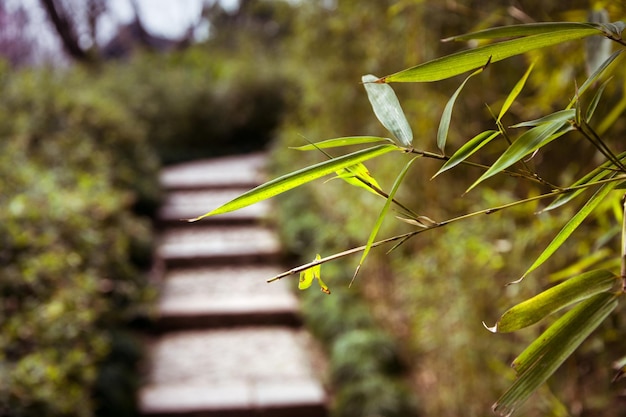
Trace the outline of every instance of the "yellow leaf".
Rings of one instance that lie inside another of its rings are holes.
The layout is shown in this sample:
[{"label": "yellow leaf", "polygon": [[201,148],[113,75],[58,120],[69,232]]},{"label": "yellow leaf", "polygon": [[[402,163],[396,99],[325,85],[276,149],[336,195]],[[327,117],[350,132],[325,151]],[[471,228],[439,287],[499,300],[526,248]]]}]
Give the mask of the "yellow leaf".
[{"label": "yellow leaf", "polygon": [[[330,294],[330,291],[327,285],[322,281],[321,276],[321,264],[318,264],[301,272],[300,275],[298,287],[300,290],[304,290],[310,287],[314,279],[317,279],[321,289],[321,291],[327,294]],[[321,259],[321,257],[318,253],[315,258],[315,262]]]},{"label": "yellow leaf", "polygon": [[381,188],[375,179],[369,172],[363,163],[359,163],[349,167],[336,171],[337,177],[342,179],[352,185],[364,188],[373,193],[378,194],[369,184],[380,190]]}]

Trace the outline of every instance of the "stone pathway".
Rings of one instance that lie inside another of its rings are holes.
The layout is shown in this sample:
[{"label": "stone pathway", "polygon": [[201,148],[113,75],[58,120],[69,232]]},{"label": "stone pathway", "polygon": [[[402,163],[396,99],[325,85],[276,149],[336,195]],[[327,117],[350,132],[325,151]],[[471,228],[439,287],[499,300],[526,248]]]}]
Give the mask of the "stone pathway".
[{"label": "stone pathway", "polygon": [[280,263],[281,248],[277,237],[265,220],[272,214],[267,201],[236,212],[194,223],[181,222],[212,209],[260,183],[265,160],[263,153],[195,162],[167,168],[162,172],[161,181],[168,194],[159,216],[163,229],[156,255],[162,285],[156,334],[148,343],[148,373],[139,398],[141,414],[146,417],[262,416],[291,417],[326,417],[326,396],[313,365],[314,344],[309,334],[301,327],[297,299],[290,289],[288,280],[267,284],[266,279],[284,270]]}]

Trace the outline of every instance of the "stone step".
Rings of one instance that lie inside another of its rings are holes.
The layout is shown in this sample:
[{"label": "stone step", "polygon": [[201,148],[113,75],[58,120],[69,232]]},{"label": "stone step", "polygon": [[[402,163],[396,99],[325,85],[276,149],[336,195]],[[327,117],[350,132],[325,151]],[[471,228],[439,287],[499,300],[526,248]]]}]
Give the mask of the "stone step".
[{"label": "stone step", "polygon": [[270,203],[266,200],[233,212],[205,218],[199,223],[190,223],[185,220],[197,217],[216,208],[246,192],[247,188],[233,188],[235,189],[211,190],[197,190],[175,191],[169,192],[158,214],[160,226],[173,226],[180,227],[212,224],[231,225],[247,225],[257,223],[267,218],[270,211]]},{"label": "stone step", "polygon": [[192,268],[171,271],[165,275],[158,307],[159,313],[156,323],[158,331],[260,325],[300,326],[301,322],[297,298],[289,287],[292,282],[284,280],[267,284],[267,279],[283,271],[279,266],[244,266]]},{"label": "stone step", "polygon": [[230,188],[253,188],[264,180],[263,172],[267,159],[265,153],[256,153],[245,155],[224,157],[190,162],[163,168],[160,175],[160,183],[167,190],[192,190]]},{"label": "stone step", "polygon": [[255,327],[232,330],[194,331],[169,333],[156,340],[149,348],[149,355],[152,366],[147,381],[139,396],[139,407],[142,415],[147,417],[192,416],[288,416],[323,417],[327,415],[325,393],[315,374],[314,361],[306,352],[310,351],[311,338],[305,332],[291,329]]},{"label": "stone step", "polygon": [[201,226],[199,222],[195,228],[172,228],[165,230],[161,237],[156,253],[157,258],[161,261],[167,269],[203,265],[213,265],[266,264],[277,263],[281,258],[281,247],[277,236],[271,229],[261,226],[238,226],[222,227]]}]

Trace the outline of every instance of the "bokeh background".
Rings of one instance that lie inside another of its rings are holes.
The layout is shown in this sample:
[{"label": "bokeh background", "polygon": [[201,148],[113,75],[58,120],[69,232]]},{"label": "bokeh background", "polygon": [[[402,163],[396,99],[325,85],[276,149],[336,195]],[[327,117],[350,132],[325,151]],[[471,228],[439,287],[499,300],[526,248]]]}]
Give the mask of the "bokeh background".
[{"label": "bokeh background", "polygon": [[[0,416],[136,416],[135,393],[141,381],[141,330],[149,325],[156,292],[150,277],[154,214],[161,198],[156,176],[161,166],[195,158],[268,150],[276,176],[321,160],[320,154],[295,152],[287,147],[340,136],[387,135],[374,116],[359,79],[364,74],[385,75],[468,46],[439,42],[442,38],[486,27],[540,21],[585,21],[591,9],[605,7],[612,21],[626,18],[626,5],[621,1],[487,0],[300,0],[180,1],[126,0],[0,0],[0,233]],[[511,335],[491,335],[481,322],[493,323],[505,309],[560,279],[596,264],[615,269],[619,251],[620,201],[611,202],[544,266],[518,286],[504,286],[521,275],[576,207],[537,216],[540,205],[525,206],[459,223],[418,236],[387,256],[382,250],[373,251],[353,287],[347,288],[358,258],[327,264],[321,270],[333,293],[330,297],[312,290],[302,293],[305,321],[322,343],[329,359],[326,384],[332,396],[334,416],[483,416],[514,377],[507,365],[540,330],[539,326]],[[585,76],[584,42],[573,42],[498,63],[468,83],[455,107],[448,144],[450,151],[493,124],[488,108],[497,109],[533,59],[538,62],[527,86],[505,121],[506,126],[565,107]],[[339,181],[317,182],[276,199],[281,236],[294,264],[365,243],[382,204],[374,196]],[[612,363],[625,355],[623,310],[602,326],[523,409],[528,416],[625,416],[624,382],[612,383]],[[493,180],[464,196],[464,191],[479,174],[467,167],[431,180],[440,163],[420,159],[412,169],[398,198],[421,213],[438,220],[537,194],[537,185],[508,178]],[[415,131],[415,147],[434,152],[437,127],[446,101],[462,80],[458,77],[437,84],[393,85]],[[594,165],[593,150],[579,138],[568,138],[571,144],[556,143],[529,162],[550,181],[567,185]],[[605,92],[597,113],[624,112],[624,70],[620,70]],[[387,190],[396,176],[400,155],[369,162],[369,170]],[[605,129],[604,140],[620,152],[626,130],[624,116]],[[389,220],[380,235],[406,232],[408,225]],[[482,155],[487,164],[502,149],[495,147]]]}]

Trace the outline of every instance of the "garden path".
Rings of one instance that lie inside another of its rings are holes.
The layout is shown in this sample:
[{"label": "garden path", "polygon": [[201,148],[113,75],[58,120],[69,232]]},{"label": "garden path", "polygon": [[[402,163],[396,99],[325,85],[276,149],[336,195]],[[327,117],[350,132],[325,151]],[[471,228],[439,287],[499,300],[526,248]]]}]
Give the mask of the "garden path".
[{"label": "garden path", "polygon": [[267,201],[236,212],[189,224],[180,220],[194,217],[218,206],[262,182],[266,155],[259,153],[244,156],[228,157],[187,163],[163,169],[160,180],[168,195],[159,213],[161,235],[156,254],[157,273],[161,289],[155,335],[149,338],[146,382],[140,392],[139,405],[143,417],[266,416],[323,417],[327,415],[325,394],[316,369],[313,339],[301,326],[298,302],[289,286],[294,281],[284,280],[269,285],[264,280],[282,271],[280,243],[270,225],[271,207]]}]

